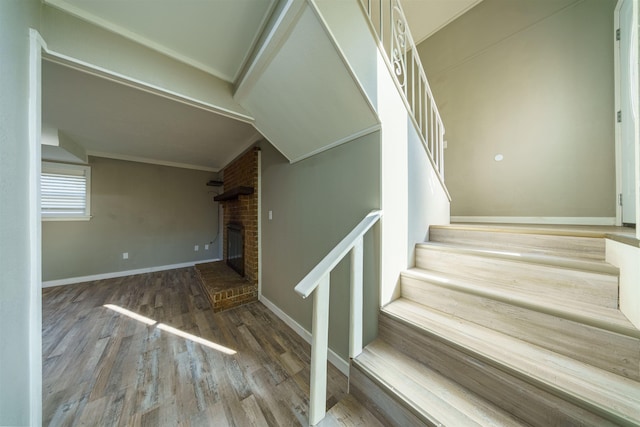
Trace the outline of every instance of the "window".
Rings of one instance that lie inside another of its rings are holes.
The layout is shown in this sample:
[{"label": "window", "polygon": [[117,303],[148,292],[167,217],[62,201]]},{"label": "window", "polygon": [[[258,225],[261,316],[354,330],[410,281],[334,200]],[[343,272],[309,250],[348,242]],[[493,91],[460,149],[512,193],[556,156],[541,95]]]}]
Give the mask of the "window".
[{"label": "window", "polygon": [[43,220],[90,220],[90,180],[91,170],[89,166],[76,165],[57,163],[43,162],[41,177],[41,211]]}]

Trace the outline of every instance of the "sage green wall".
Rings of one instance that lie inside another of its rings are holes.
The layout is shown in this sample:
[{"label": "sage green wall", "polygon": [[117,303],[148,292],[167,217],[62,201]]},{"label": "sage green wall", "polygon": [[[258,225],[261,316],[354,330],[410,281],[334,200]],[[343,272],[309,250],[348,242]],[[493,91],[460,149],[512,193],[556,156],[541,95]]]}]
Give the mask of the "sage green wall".
[{"label": "sage green wall", "polygon": [[0,330],[0,425],[24,426],[39,424],[36,414],[32,420],[30,413],[30,398],[39,399],[40,389],[36,390],[34,384],[41,381],[30,367],[31,358],[41,359],[41,348],[31,348],[30,337],[34,330],[39,332],[40,324],[35,324],[33,310],[40,310],[40,306],[34,307],[30,305],[31,286],[30,281],[30,232],[29,199],[29,182],[32,172],[29,166],[28,115],[29,69],[29,27],[37,29],[39,25],[39,0],[1,0],[0,6]]},{"label": "sage green wall", "polygon": [[[215,178],[215,173],[95,157],[90,157],[91,175],[91,209],[92,219],[88,221],[43,221],[43,245],[42,250],[43,280],[47,281],[190,262],[221,257],[218,248],[218,203],[213,202],[215,188],[206,186],[206,182]],[[122,252],[129,252],[129,260],[122,260]],[[208,250],[204,250],[204,245],[214,241]],[[194,245],[199,245],[199,252],[194,251]]]},{"label": "sage green wall", "polygon": [[[295,285],[370,211],[380,207],[380,134],[376,132],[339,146],[305,160],[291,164],[269,144],[263,142],[261,159],[262,285],[262,295],[275,304],[307,330],[311,331],[312,297],[304,301],[294,290]],[[349,259],[338,265],[331,275],[329,346],[346,360],[348,354],[349,294]],[[364,279],[365,341],[373,339],[377,333],[377,321],[379,285],[379,261],[374,254],[379,253],[379,236],[377,226],[364,237]],[[269,220],[269,210],[274,218]]]},{"label": "sage green wall", "polygon": [[[486,0],[419,45],[418,50],[446,126],[448,145],[445,155],[446,182],[452,197],[451,214],[457,216],[615,217],[613,17],[616,0]],[[504,156],[502,163],[494,160],[496,153]]]}]

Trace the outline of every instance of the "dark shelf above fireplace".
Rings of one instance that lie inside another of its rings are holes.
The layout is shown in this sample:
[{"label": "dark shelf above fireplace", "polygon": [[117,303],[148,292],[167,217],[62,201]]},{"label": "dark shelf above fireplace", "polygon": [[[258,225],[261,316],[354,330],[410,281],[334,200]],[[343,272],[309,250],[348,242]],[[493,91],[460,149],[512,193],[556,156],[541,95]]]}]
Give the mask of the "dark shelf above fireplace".
[{"label": "dark shelf above fireplace", "polygon": [[214,201],[225,201],[238,199],[239,195],[250,195],[254,193],[254,188],[245,186],[239,186],[226,191],[219,195],[214,197]]}]

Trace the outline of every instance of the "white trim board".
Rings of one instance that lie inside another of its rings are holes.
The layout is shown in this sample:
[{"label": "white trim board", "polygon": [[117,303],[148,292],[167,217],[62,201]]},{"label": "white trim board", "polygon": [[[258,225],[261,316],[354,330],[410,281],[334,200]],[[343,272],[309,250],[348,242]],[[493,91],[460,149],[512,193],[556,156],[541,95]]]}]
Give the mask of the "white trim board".
[{"label": "white trim board", "polygon": [[616,225],[616,217],[536,217],[496,216],[451,216],[450,222],[473,223],[495,223],[518,224],[536,224],[559,225],[585,225],[612,226]]},{"label": "white trim board", "polygon": [[197,264],[211,262],[221,261],[222,259],[218,258],[216,259],[212,259],[188,262],[176,264],[150,267],[142,268],[133,270],[129,270],[107,273],[85,276],[46,281],[41,284],[43,288],[68,285],[92,281],[109,279],[147,273],[176,269],[180,268],[191,267]]},{"label": "white trim board", "polygon": [[372,126],[359,131],[326,145],[311,152],[298,157],[290,161],[291,164],[307,159],[323,152],[365,136],[370,134],[381,130],[381,124],[379,123]]},{"label": "white trim board", "polygon": [[[292,329],[309,344],[311,343],[311,333],[308,331],[273,303],[262,295],[259,295],[259,301],[263,304],[287,325]],[[349,377],[349,362],[341,357],[330,348],[328,351],[328,358],[329,362],[342,372],[345,376]]]},{"label": "white trim board", "polygon": [[41,285],[42,269],[41,189],[40,182],[42,160],[41,155],[42,113],[42,52],[47,49],[47,45],[37,30],[30,28],[29,33],[28,120],[28,137],[29,151],[28,166],[29,170],[28,223],[29,239],[28,243],[29,255],[29,296],[28,313],[29,325],[28,331],[29,349],[29,376],[28,380],[29,388],[29,425],[41,425],[42,421],[42,293]]},{"label": "white trim board", "polygon": [[[640,121],[635,119],[634,140],[634,154],[635,160],[634,171],[635,203],[636,224],[640,223]],[[623,177],[622,173],[623,165],[622,142],[622,135],[621,124],[617,121],[616,114],[612,115],[615,126],[615,154],[616,176],[616,198],[621,197],[623,185]],[[621,59],[619,42],[612,31],[611,35],[614,45],[614,111],[618,112],[622,110],[620,71],[620,65]],[[620,29],[620,14],[623,3],[623,0],[618,0],[614,12],[614,29]],[[638,5],[638,0],[632,1],[632,28],[637,28],[639,16]],[[622,205],[618,202],[616,204],[616,215],[617,221],[616,225],[623,225]],[[636,86],[640,84],[637,74],[632,77]],[[636,237],[640,239],[640,227],[636,227]],[[633,97],[635,102],[639,102],[637,90]]]},{"label": "white trim board", "polygon": [[[616,194],[615,193],[616,201],[622,192],[622,161],[621,154],[622,146],[620,125],[617,120],[617,111],[621,111],[620,88],[620,59],[619,42],[614,32],[611,35],[613,41],[614,63],[614,113],[612,118],[614,123],[615,168]],[[618,0],[614,12],[614,29],[620,29],[620,18],[619,14],[622,4],[622,0]],[[622,207],[618,200],[616,203],[616,225],[622,225]]]},{"label": "white trim board", "polygon": [[247,61],[241,69],[240,73],[236,78],[235,92],[233,93],[233,97],[239,104],[243,101],[247,95],[253,88],[265,70],[273,60],[285,41],[290,35],[295,25],[298,21],[304,10],[304,3],[286,0],[286,4],[281,9],[272,26],[268,29],[268,33],[261,42],[261,44],[253,57],[249,56]]},{"label": "white trim board", "polygon": [[136,156],[88,150],[87,153],[88,156],[105,158],[126,161],[172,167],[210,172],[218,172],[222,169],[203,166],[169,161],[160,160]]}]

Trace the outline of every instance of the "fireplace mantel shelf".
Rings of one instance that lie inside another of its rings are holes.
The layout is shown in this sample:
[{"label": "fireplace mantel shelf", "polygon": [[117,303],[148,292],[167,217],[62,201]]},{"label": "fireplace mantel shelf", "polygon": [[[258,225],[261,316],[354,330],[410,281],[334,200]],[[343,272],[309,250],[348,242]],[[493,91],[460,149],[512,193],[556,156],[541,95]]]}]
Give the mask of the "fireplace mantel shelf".
[{"label": "fireplace mantel shelf", "polygon": [[228,191],[226,191],[219,195],[214,197],[214,201],[223,201],[236,200],[241,195],[250,195],[254,193],[254,188],[246,186],[239,186],[233,188]]}]

